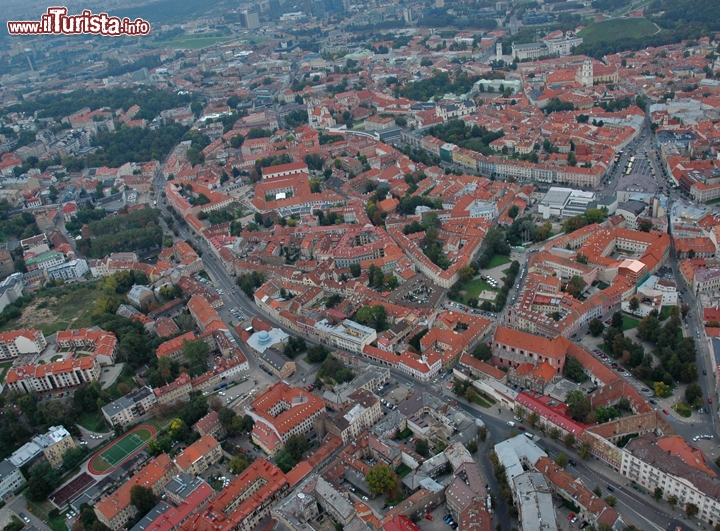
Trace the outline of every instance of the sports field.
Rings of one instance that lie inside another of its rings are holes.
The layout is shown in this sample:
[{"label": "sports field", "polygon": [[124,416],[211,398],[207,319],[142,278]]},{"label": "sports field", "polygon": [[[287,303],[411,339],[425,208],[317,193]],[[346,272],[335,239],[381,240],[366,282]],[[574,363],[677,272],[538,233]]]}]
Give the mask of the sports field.
[{"label": "sports field", "polygon": [[94,457],[90,463],[88,468],[91,473],[100,474],[108,471],[121,463],[144,447],[147,443],[154,435],[156,430],[149,426],[140,426],[130,432],[106,449]]}]

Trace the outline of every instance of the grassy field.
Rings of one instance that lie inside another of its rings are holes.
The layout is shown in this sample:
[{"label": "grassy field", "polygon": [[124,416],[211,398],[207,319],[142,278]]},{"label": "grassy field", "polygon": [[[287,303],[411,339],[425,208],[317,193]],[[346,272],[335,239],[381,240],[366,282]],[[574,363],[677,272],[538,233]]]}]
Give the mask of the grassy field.
[{"label": "grassy field", "polygon": [[692,410],[685,404],[680,402],[670,407],[675,411],[681,416],[685,418],[690,418],[692,415]]},{"label": "grassy field", "polygon": [[461,288],[461,292],[454,300],[463,304],[467,304],[469,299],[477,298],[482,291],[498,291],[480,279],[476,279],[466,284]]},{"label": "grassy field", "polygon": [[626,331],[637,327],[639,323],[639,320],[637,319],[626,316],[623,316],[623,331]]},{"label": "grassy field", "polygon": [[492,269],[499,266],[506,264],[511,263],[511,261],[508,257],[501,255],[494,255],[490,261],[488,265],[487,269]]},{"label": "grassy field", "polygon": [[51,335],[58,331],[70,328],[80,328],[92,326],[91,317],[94,302],[101,293],[95,289],[95,284],[88,284],[72,288],[68,287],[53,288],[38,296],[35,300],[22,309],[22,316],[10,321],[0,328],[0,332],[18,328],[21,323],[23,327],[40,329],[46,336]]},{"label": "grassy field", "polygon": [[118,440],[105,450],[94,457],[89,466],[95,473],[104,472],[121,463],[134,453],[144,446],[147,442],[155,433],[154,429],[144,426],[135,429]]},{"label": "grassy field", "polygon": [[5,376],[9,368],[13,365],[13,361],[11,361],[0,364],[0,382],[4,382]]},{"label": "grassy field", "polygon": [[598,23],[592,22],[577,35],[583,37],[584,43],[590,43],[603,41],[608,42],[630,38],[638,38],[655,33],[658,29],[655,25],[645,18],[624,18],[609,20]]},{"label": "grassy field", "polygon": [[103,416],[100,411],[92,412],[83,411],[79,418],[77,424],[86,429],[98,433],[108,433],[109,429]]}]

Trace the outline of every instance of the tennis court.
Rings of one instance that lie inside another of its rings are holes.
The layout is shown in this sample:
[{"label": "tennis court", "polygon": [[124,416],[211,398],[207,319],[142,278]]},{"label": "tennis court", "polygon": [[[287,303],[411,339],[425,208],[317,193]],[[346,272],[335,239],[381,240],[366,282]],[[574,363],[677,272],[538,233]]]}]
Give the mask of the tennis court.
[{"label": "tennis court", "polygon": [[102,452],[95,456],[89,466],[89,470],[95,474],[106,472],[115,467],[137,452],[144,447],[147,443],[155,434],[155,429],[149,426],[140,426],[127,434]]}]

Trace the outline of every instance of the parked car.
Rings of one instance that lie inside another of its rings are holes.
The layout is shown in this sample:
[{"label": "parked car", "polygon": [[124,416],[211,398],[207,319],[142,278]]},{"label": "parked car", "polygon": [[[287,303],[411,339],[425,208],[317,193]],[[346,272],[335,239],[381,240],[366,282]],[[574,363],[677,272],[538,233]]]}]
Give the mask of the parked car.
[{"label": "parked car", "polygon": [[570,513],[568,516],[568,520],[573,520],[571,519],[575,517],[575,513]]},{"label": "parked car", "polygon": [[434,517],[428,513],[425,516],[426,519],[432,521],[434,520]]},{"label": "parked car", "polygon": [[578,466],[577,465],[576,461],[575,461],[571,459],[568,461],[570,465],[574,466]]},{"label": "parked car", "polygon": [[613,492],[615,491],[614,487],[612,487],[612,486],[608,484],[606,487],[608,491]]},{"label": "parked car", "polygon": [[662,412],[666,415],[670,415],[669,411],[667,409],[663,409]]}]

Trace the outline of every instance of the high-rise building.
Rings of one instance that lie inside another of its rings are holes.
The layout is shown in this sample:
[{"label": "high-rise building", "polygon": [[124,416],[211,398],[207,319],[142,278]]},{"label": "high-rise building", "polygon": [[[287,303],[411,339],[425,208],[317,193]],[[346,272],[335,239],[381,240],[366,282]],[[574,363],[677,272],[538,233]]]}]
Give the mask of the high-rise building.
[{"label": "high-rise building", "polygon": [[240,22],[242,27],[250,29],[255,29],[260,27],[259,17],[257,12],[251,11],[252,12],[245,11],[240,14]]},{"label": "high-rise building", "polygon": [[281,17],[283,13],[281,4],[280,0],[269,0],[269,6],[270,16],[272,20],[277,20]]}]

